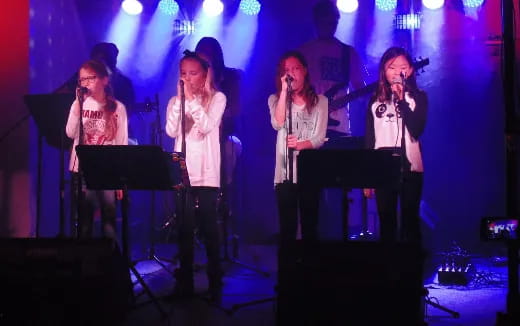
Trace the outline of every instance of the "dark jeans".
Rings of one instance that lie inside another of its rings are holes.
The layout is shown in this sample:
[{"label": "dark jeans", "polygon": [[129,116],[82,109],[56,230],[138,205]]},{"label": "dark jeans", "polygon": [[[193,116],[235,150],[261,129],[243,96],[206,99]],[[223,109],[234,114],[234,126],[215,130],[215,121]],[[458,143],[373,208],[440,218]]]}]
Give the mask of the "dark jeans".
[{"label": "dark jeans", "polygon": [[[115,190],[91,190],[87,189],[84,179],[82,179],[82,196],[80,204],[79,218],[77,220],[78,226],[77,235],[80,238],[91,238],[93,235],[93,221],[95,210],[99,207],[101,211],[102,227],[102,232],[103,236],[112,239],[117,240],[116,233],[116,205]],[[78,216],[78,191],[79,173],[73,173],[71,186],[72,188],[72,210],[75,214],[72,216]]]},{"label": "dark jeans", "polygon": [[[220,252],[219,235],[217,221],[217,202],[218,188],[210,187],[191,187],[185,192],[180,190],[177,194],[177,213],[179,224],[179,252],[180,268],[176,278],[179,282],[189,286],[193,286],[194,243],[194,230],[197,223],[204,242],[208,259],[207,270],[208,279],[211,287],[214,282],[220,283],[222,275],[220,264]],[[185,206],[183,206],[183,197],[185,193]]]},{"label": "dark jeans", "polygon": [[302,187],[291,183],[281,183],[275,185],[275,189],[278,206],[280,229],[280,243],[289,243],[295,240],[297,231],[298,221],[298,213],[300,213],[300,221],[302,236],[302,240],[317,240],[318,236],[318,223],[319,201],[320,189],[310,188],[303,189]]},{"label": "dark jeans", "polygon": [[[405,172],[403,179],[402,189],[376,189],[376,199],[380,221],[381,241],[402,241],[421,244],[420,216],[419,214],[422,191],[423,179],[423,173],[411,172]],[[397,210],[398,200],[400,200],[401,212],[401,231],[398,238],[398,227]]]}]

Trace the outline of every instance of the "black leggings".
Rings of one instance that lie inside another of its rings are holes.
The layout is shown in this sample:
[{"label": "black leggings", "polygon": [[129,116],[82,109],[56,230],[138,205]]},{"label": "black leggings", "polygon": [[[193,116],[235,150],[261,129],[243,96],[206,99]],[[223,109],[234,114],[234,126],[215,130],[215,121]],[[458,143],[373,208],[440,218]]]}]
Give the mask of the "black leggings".
[{"label": "black leggings", "polygon": [[[421,244],[420,216],[419,214],[422,191],[423,179],[423,173],[413,172],[405,172],[403,179],[402,190],[381,188],[376,190],[376,199],[380,221],[380,236],[382,241],[402,241]],[[401,211],[401,230],[399,238],[398,236],[397,209],[398,199],[400,199]]]},{"label": "black leggings", "polygon": [[179,248],[180,270],[179,274],[181,281],[188,282],[193,282],[194,244],[194,229],[197,223],[204,241],[208,260],[208,265],[207,272],[209,280],[218,282],[222,276],[222,272],[220,266],[219,239],[219,235],[217,223],[217,204],[218,188],[212,187],[191,187],[186,192],[186,202],[185,211],[182,213],[182,193],[179,192],[177,198],[177,215],[179,218]]},{"label": "black leggings", "polygon": [[274,185],[277,199],[278,207],[280,231],[280,242],[285,243],[296,240],[298,220],[298,212],[300,212],[300,221],[303,240],[317,240],[318,236],[318,232],[317,228],[318,224],[319,200],[320,190],[312,188],[303,188],[295,184],[289,183],[282,183]]}]

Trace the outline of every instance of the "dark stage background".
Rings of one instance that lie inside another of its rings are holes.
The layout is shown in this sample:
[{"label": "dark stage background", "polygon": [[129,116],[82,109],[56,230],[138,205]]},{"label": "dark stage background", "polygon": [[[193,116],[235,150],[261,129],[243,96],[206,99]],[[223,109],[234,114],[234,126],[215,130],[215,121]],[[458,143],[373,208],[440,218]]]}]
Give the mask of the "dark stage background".
[{"label": "dark stage background", "polygon": [[[135,83],[138,103],[158,94],[161,117],[163,123],[167,100],[174,95],[180,54],[187,48],[191,50],[202,36],[215,36],[224,49],[226,65],[244,70],[243,104],[239,136],[243,144],[239,184],[241,189],[236,214],[237,231],[244,241],[259,243],[272,242],[277,232],[277,217],[273,187],[275,132],[270,125],[266,98],[274,91],[274,78],[276,63],[284,51],[297,47],[313,37],[311,9],[315,1],[289,0],[263,0],[259,16],[246,16],[238,12],[239,0],[223,1],[226,7],[221,18],[203,19],[197,15],[201,1],[178,1],[187,18],[196,19],[196,31],[189,35],[178,35],[173,30],[173,17],[157,18],[154,14],[158,0],[143,0],[144,10],[139,17],[129,17],[120,13],[120,1],[97,0],[55,1],[31,0],[30,5],[30,93],[49,93],[62,84],[88,56],[91,46],[100,41],[116,42],[120,50],[118,67]],[[439,10],[421,10],[423,15],[421,28],[415,31],[397,31],[392,28],[393,13],[376,10],[373,1],[362,1],[356,13],[342,15],[337,35],[339,39],[356,47],[370,74],[369,82],[376,80],[378,61],[382,53],[392,45],[404,46],[416,57],[430,58],[430,64],[418,78],[418,83],[429,95],[430,105],[426,130],[422,138],[425,170],[425,180],[421,212],[427,246],[436,250],[447,249],[453,240],[472,251],[481,248],[478,229],[481,217],[491,215],[500,216],[505,214],[505,180],[504,113],[500,67],[500,46],[492,39],[501,34],[500,0],[486,0],[481,8],[470,11],[455,1],[447,0],[444,8]],[[53,236],[58,232],[59,202],[58,172],[59,152],[46,144],[44,148],[41,236]],[[135,241],[147,242],[151,207],[150,192],[132,192],[130,222]],[[134,114],[131,121],[140,144],[151,144],[151,126],[155,118],[153,113]],[[30,199],[32,234],[34,230],[36,187],[36,128],[31,121],[30,171],[32,178]],[[352,103],[352,127],[355,136],[362,136],[364,132],[364,113],[368,98],[363,98]],[[159,193],[155,205],[158,225],[173,211],[168,194]],[[323,223],[323,233],[340,228],[341,223],[337,211]],[[173,141],[164,135],[162,139],[165,150],[171,150]],[[11,142],[1,145],[4,153],[17,146]],[[374,208],[372,203],[370,219],[374,225]],[[361,222],[354,216],[352,223],[355,228]],[[24,111],[25,107],[17,105],[17,110]],[[1,200],[7,199],[4,191]]]}]

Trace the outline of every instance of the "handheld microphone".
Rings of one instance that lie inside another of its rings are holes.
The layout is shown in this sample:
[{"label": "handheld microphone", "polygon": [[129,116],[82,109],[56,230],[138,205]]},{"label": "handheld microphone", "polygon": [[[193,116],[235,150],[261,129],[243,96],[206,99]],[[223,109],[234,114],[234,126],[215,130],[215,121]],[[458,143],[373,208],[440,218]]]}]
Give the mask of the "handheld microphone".
[{"label": "handheld microphone", "polygon": [[180,93],[181,99],[181,100],[185,100],[183,99],[187,96],[184,93],[184,80],[180,79],[179,81],[179,85],[181,89],[181,95]]},{"label": "handheld microphone", "polygon": [[[390,83],[392,86],[395,85],[401,85],[401,90],[404,86],[403,83],[402,74],[401,72],[401,78],[398,76],[394,76]],[[396,104],[399,99],[400,101],[400,95],[398,89],[400,88],[392,88],[392,92],[394,104],[395,102]]]},{"label": "handheld microphone", "polygon": [[180,94],[181,98],[184,98],[185,94],[184,87],[184,82],[181,78],[179,81],[180,89]]},{"label": "handheld microphone", "polygon": [[407,77],[406,74],[407,73],[402,71],[400,74],[401,80],[401,82],[404,86]]},{"label": "handheld microphone", "polygon": [[402,78],[400,78],[396,76],[391,80],[390,84],[392,85],[395,84],[402,84]]},{"label": "handheld microphone", "polygon": [[286,83],[292,83],[290,82],[294,81],[294,79],[291,75],[287,75],[286,78]]},{"label": "handheld microphone", "polygon": [[85,87],[79,86],[76,91],[76,94],[78,101],[83,102],[85,99],[85,95],[88,94],[89,90],[87,87]]}]

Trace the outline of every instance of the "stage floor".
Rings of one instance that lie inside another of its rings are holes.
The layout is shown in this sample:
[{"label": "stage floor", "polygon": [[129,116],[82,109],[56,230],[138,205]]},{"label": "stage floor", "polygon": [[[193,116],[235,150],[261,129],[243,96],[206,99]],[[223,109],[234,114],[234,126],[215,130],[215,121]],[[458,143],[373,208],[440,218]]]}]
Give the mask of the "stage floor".
[{"label": "stage floor", "polygon": [[[224,262],[225,276],[221,302],[211,304],[206,298],[207,283],[204,268],[204,249],[199,247],[196,254],[196,260],[200,267],[195,276],[196,297],[188,300],[169,302],[163,299],[173,288],[175,282],[171,273],[176,266],[175,262],[164,261],[164,268],[154,260],[148,260],[142,249],[132,251],[132,257],[137,260],[136,268],[143,277],[145,282],[155,295],[166,317],[161,319],[161,314],[156,306],[133,275],[134,289],[138,304],[128,315],[126,325],[251,325],[275,325],[276,317],[276,309],[275,288],[277,277],[277,254],[276,247],[271,245],[241,245],[238,257],[242,263],[250,265],[253,269],[231,262]],[[425,322],[432,326],[456,325],[473,326],[488,326],[495,325],[497,312],[505,312],[507,288],[507,267],[498,265],[490,258],[474,258],[473,263],[477,273],[468,286],[449,286],[439,284],[434,273],[430,279],[425,281],[424,287],[428,289],[430,300],[460,315],[456,318],[448,312],[426,304],[426,313]],[[155,247],[157,257],[169,260],[176,254],[175,244],[160,244]],[[356,316],[354,321],[347,325],[362,325],[360,316]],[[378,307],[374,307],[374,313],[378,313]],[[258,303],[249,305],[250,301]]]}]

